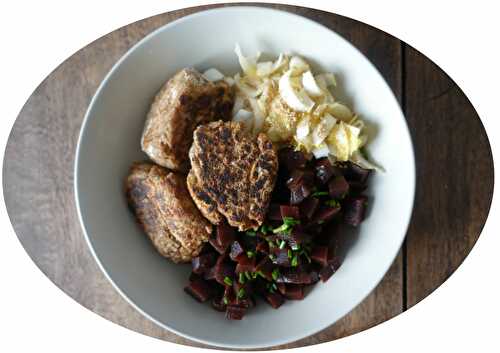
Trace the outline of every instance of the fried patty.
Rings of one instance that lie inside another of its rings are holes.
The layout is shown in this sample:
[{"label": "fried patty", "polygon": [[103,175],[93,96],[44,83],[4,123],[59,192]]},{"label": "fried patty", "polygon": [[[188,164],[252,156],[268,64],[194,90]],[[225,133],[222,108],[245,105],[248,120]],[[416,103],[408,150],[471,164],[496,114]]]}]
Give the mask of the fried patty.
[{"label": "fried patty", "polygon": [[187,68],[180,71],[164,85],[155,97],[147,117],[141,140],[142,150],[156,163],[172,170],[185,172],[189,170],[188,152],[192,142],[192,135],[194,130],[198,125],[221,119],[229,121],[234,99],[233,89],[225,81],[211,82],[205,79],[197,70]]},{"label": "fried patty", "polygon": [[134,163],[131,168],[126,183],[126,194],[130,207],[134,212],[138,221],[160,254],[177,263],[189,261],[200,253],[203,245],[208,239],[211,233],[212,226],[201,214],[193,202],[186,187],[185,176],[171,172],[164,168],[150,163]]},{"label": "fried patty", "polygon": [[226,218],[228,223],[242,231],[250,229],[256,229],[263,223],[277,175],[278,161],[276,152],[271,142],[266,135],[260,134],[255,138],[246,132],[240,123],[219,121],[199,126],[194,133],[192,146],[189,153],[192,168],[189,173],[187,180],[188,188],[194,201],[203,215],[213,224],[219,224]]}]

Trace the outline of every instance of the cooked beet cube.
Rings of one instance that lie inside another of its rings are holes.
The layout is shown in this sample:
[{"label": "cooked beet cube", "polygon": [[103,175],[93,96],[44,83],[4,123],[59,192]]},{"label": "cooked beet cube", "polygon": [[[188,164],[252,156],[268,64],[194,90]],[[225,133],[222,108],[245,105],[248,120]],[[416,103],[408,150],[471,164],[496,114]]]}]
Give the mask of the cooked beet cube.
[{"label": "cooked beet cube", "polygon": [[325,246],[317,246],[313,248],[310,256],[312,260],[322,265],[322,266],[326,266],[328,263],[328,248]]},{"label": "cooked beet cube", "polygon": [[225,223],[221,223],[223,224],[218,225],[216,231],[216,236],[217,242],[221,248],[225,250],[232,244],[235,239],[235,231],[232,227]]},{"label": "cooked beet cube", "polygon": [[309,274],[311,280],[311,284],[314,284],[318,282],[319,280],[319,273],[316,271],[311,271]]},{"label": "cooked beet cube", "polygon": [[278,204],[271,203],[269,206],[267,214],[267,218],[270,220],[282,221],[281,212],[280,205]]},{"label": "cooked beet cube", "polygon": [[358,196],[352,197],[347,200],[344,204],[344,221],[345,223],[353,226],[357,226],[364,220],[367,202],[367,197],[362,195]]},{"label": "cooked beet cube", "polygon": [[313,197],[309,197],[303,201],[300,205],[300,213],[302,217],[307,219],[311,219],[314,213],[319,205],[319,201],[317,198]]},{"label": "cooked beet cube", "polygon": [[262,241],[258,243],[256,247],[256,251],[265,254],[269,254],[269,245],[267,241]]},{"label": "cooked beet cube", "polygon": [[278,153],[279,163],[280,166],[284,166],[288,171],[291,171],[298,168],[304,168],[307,161],[304,154],[299,151],[295,151],[293,148],[287,147],[281,149]]},{"label": "cooked beet cube", "polygon": [[235,271],[235,267],[234,263],[224,262],[215,266],[215,270],[214,279],[219,283],[222,285],[226,285],[225,281],[224,281],[226,277],[230,278],[232,280],[234,276]]},{"label": "cooked beet cube", "polygon": [[297,205],[304,201],[306,198],[312,194],[314,189],[313,187],[306,184],[300,184],[297,188],[291,189],[290,194],[290,204],[295,205]]},{"label": "cooked beet cube", "polygon": [[190,295],[195,299],[201,302],[204,302],[208,300],[212,295],[212,289],[209,284],[205,280],[201,279],[196,279],[188,284],[184,289],[186,293]]},{"label": "cooked beet cube", "polygon": [[350,162],[345,163],[346,169],[344,170],[344,174],[347,180],[350,181],[356,181],[365,184],[371,172],[371,170],[362,168],[354,163]]},{"label": "cooked beet cube", "polygon": [[246,309],[244,307],[235,305],[228,305],[226,309],[226,318],[232,320],[241,320],[245,314],[246,313]]},{"label": "cooked beet cube", "polygon": [[315,171],[316,177],[319,181],[320,183],[325,184],[327,183],[334,174],[334,168],[329,160],[325,157],[315,161]]},{"label": "cooked beet cube", "polygon": [[291,260],[288,256],[288,249],[286,248],[281,249],[277,247],[274,247],[271,252],[274,256],[273,263],[284,267],[290,267],[291,265]]},{"label": "cooked beet cube", "polygon": [[339,258],[335,258],[334,260],[330,262],[320,270],[319,277],[321,278],[322,282],[325,282],[337,271],[341,264]]},{"label": "cooked beet cube", "polygon": [[213,267],[209,269],[209,270],[204,273],[203,278],[206,280],[213,280],[215,279],[216,267],[217,266],[213,266]]},{"label": "cooked beet cube", "polygon": [[296,226],[291,230],[290,235],[289,234],[290,239],[293,243],[294,244],[301,244],[309,241],[313,238],[309,234],[304,231],[302,227]]},{"label": "cooked beet cube", "polygon": [[226,306],[223,301],[223,298],[221,297],[219,298],[214,298],[211,303],[213,308],[217,311],[222,312],[226,311]]},{"label": "cooked beet cube", "polygon": [[267,302],[275,309],[279,308],[284,302],[284,298],[278,293],[274,292],[274,293],[269,292],[264,295],[264,296]]},{"label": "cooked beet cube", "polygon": [[235,241],[234,241],[231,246],[230,252],[229,255],[232,261],[238,261],[239,258],[245,254],[245,252],[243,248],[240,243],[241,242]]},{"label": "cooked beet cube", "polygon": [[265,278],[270,281],[272,280],[272,272],[274,267],[273,264],[270,259],[266,256],[259,262],[255,268],[255,272],[259,272],[262,273]]},{"label": "cooked beet cube", "polygon": [[281,215],[283,219],[286,217],[293,218],[297,220],[300,219],[300,212],[299,207],[295,206],[281,205],[280,207]]},{"label": "cooked beet cube", "polygon": [[237,265],[236,264],[236,268],[235,272],[238,274],[244,272],[253,272],[255,269],[255,257],[250,258],[246,255],[242,255]]},{"label": "cooked beet cube", "polygon": [[191,282],[196,280],[198,279],[202,279],[203,277],[196,273],[195,272],[191,272],[189,277],[189,281]]},{"label": "cooked beet cube", "polygon": [[197,274],[203,274],[207,271],[212,267],[213,267],[217,259],[217,257],[216,253],[206,253],[208,254],[201,255],[196,257],[192,259],[192,271]]},{"label": "cooked beet cube", "polygon": [[222,254],[224,253],[226,249],[224,248],[219,244],[216,236],[213,236],[209,238],[209,242],[212,247],[220,254]]},{"label": "cooked beet cube", "polygon": [[286,285],[283,283],[276,283],[277,288],[279,293],[282,293],[280,294],[285,295],[286,291]]},{"label": "cooked beet cube", "polygon": [[214,253],[214,249],[212,245],[208,242],[205,242],[199,255],[202,255],[210,253]]},{"label": "cooked beet cube", "polygon": [[349,190],[349,184],[343,176],[337,176],[330,181],[328,185],[329,189],[329,193],[332,198],[337,199],[342,199],[348,194]]},{"label": "cooked beet cube", "polygon": [[340,207],[332,207],[322,206],[324,207],[320,207],[313,217],[312,223],[317,224],[321,224],[326,223],[332,220],[340,211]]},{"label": "cooked beet cube", "polygon": [[252,297],[248,297],[241,299],[237,299],[236,304],[238,306],[242,307],[246,309],[256,306],[256,302],[255,301]]},{"label": "cooked beet cube", "polygon": [[277,278],[276,282],[280,283],[303,284],[310,284],[313,282],[313,278],[311,278],[310,274],[302,270],[291,268],[290,269],[286,268],[281,271],[281,275]]},{"label": "cooked beet cube", "polygon": [[284,295],[287,299],[292,300],[300,300],[304,299],[304,286],[302,285],[301,285],[290,284],[286,285],[286,290]]}]

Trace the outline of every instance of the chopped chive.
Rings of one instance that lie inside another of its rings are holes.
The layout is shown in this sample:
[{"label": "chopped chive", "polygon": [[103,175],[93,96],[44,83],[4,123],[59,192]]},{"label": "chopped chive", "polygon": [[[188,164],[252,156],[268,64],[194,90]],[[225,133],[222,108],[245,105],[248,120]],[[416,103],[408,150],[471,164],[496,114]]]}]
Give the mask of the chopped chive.
[{"label": "chopped chive", "polygon": [[329,200],[325,201],[325,204],[330,207],[338,207],[339,205],[338,201],[334,199]]},{"label": "chopped chive", "polygon": [[329,193],[325,191],[318,191],[316,192],[315,192],[311,195],[314,197],[327,196]]},{"label": "chopped chive", "polygon": [[279,246],[280,249],[282,249],[286,246],[286,242],[283,240],[281,240],[281,242]]},{"label": "chopped chive", "polygon": [[298,264],[298,256],[296,255],[292,258],[291,265],[292,267],[296,267]]},{"label": "chopped chive", "polygon": [[252,276],[250,272],[249,271],[245,271],[247,272],[244,272],[245,277],[249,280],[253,279],[252,278]]},{"label": "chopped chive", "polygon": [[228,305],[228,301],[227,297],[223,297],[223,303],[226,305]]},{"label": "chopped chive", "polygon": [[275,268],[272,273],[272,277],[274,281],[275,279],[275,282],[278,278],[280,274],[279,269],[277,268]]},{"label": "chopped chive", "polygon": [[275,243],[272,241],[268,241],[268,244],[270,248],[271,248],[275,247]]},{"label": "chopped chive", "polygon": [[289,259],[293,258],[292,257],[292,250],[290,249],[288,249],[288,254],[287,254]]},{"label": "chopped chive", "polygon": [[306,258],[309,264],[310,262],[311,264],[311,259],[309,255],[308,255],[306,251],[302,250],[301,253],[302,256],[303,254]]},{"label": "chopped chive", "polygon": [[247,255],[250,259],[251,258],[255,256],[255,252],[251,251],[247,251]]},{"label": "chopped chive", "polygon": [[283,220],[284,224],[291,226],[293,226],[301,223],[300,220],[297,220],[292,217],[284,217]]},{"label": "chopped chive", "polygon": [[276,260],[276,256],[274,254],[270,254],[269,257],[272,261]]},{"label": "chopped chive", "polygon": [[226,276],[225,278],[224,276],[224,283],[229,286],[232,286],[233,282],[231,278]]},{"label": "chopped chive", "polygon": [[240,284],[244,284],[246,279],[244,273],[240,272],[239,275],[239,282]]},{"label": "chopped chive", "polygon": [[300,245],[298,244],[293,244],[291,247],[291,249],[296,251],[299,250],[300,250]]},{"label": "chopped chive", "polygon": [[287,232],[289,229],[289,225],[285,224],[282,224],[280,227],[273,229],[273,233],[275,234],[283,232]]},{"label": "chopped chive", "polygon": [[256,276],[260,276],[265,279],[266,278],[262,271],[256,271],[255,274],[256,272]]},{"label": "chopped chive", "polygon": [[255,272],[253,272],[252,274],[251,272],[252,279],[256,279],[258,276],[259,275]]},{"label": "chopped chive", "polygon": [[247,232],[246,230],[246,235],[251,236],[256,236],[256,231],[252,230],[248,230]]},{"label": "chopped chive", "polygon": [[246,292],[245,294],[245,290],[244,288],[240,288],[238,291],[237,296],[238,299],[241,299],[245,296]]},{"label": "chopped chive", "polygon": [[271,288],[275,290],[277,290],[277,286],[276,283],[272,283]]},{"label": "chopped chive", "polygon": [[264,224],[263,224],[260,229],[260,231],[264,234],[266,234],[272,229],[268,226],[270,225]]}]

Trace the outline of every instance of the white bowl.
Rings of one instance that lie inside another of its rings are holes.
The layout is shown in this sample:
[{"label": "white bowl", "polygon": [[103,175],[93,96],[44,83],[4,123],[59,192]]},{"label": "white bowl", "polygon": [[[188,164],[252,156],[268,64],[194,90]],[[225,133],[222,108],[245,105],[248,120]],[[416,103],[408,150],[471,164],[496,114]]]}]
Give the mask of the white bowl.
[{"label": "white bowl", "polygon": [[[101,84],[90,105],[81,130],[75,165],[75,192],[80,220],[90,248],[105,275],[125,299],[144,315],[162,327],[193,340],[212,345],[236,348],[257,348],[287,343],[313,334],[335,322],[359,304],[381,280],[395,258],[404,238],[412,210],[415,186],[415,169],[413,149],[405,119],[391,90],[374,66],[353,46],[334,32],[310,20],[286,12],[256,7],[228,7],[197,13],[168,24],[148,35],[125,54],[115,65]],[[373,199],[368,215],[358,234],[353,234],[350,248],[340,269],[326,284],[318,283],[302,301],[289,301],[277,311],[262,302],[240,322],[227,320],[207,304],[199,304],[183,292],[190,269],[188,265],[175,265],[157,254],[129,212],[123,192],[123,182],[132,161],[147,159],[140,149],[140,137],[148,108],[155,94],[163,83],[177,71],[189,65],[202,70],[215,66],[225,73],[234,73],[240,68],[233,50],[236,42],[249,54],[259,51],[274,56],[282,52],[298,53],[313,61],[316,67],[338,73],[343,98],[378,131],[369,145],[370,155],[387,170],[385,174],[374,174],[369,191]]]}]

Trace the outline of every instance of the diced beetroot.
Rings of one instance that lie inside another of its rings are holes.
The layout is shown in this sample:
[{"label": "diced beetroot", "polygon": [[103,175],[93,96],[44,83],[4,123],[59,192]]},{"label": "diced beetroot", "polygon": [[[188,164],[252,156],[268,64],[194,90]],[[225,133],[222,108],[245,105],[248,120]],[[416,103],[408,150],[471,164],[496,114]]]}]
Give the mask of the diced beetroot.
[{"label": "diced beetroot", "polygon": [[225,297],[229,305],[235,305],[236,301],[236,296],[235,294],[232,286],[226,286],[224,290],[223,296],[223,300]]},{"label": "diced beetroot", "polygon": [[313,238],[309,234],[304,231],[302,227],[298,226],[295,226],[292,230],[289,237],[295,244],[301,244],[309,241]]},{"label": "diced beetroot", "polygon": [[241,299],[237,299],[236,304],[238,306],[242,307],[246,309],[257,306],[256,305],[256,303],[254,299],[250,297],[248,297]]},{"label": "diced beetroot", "polygon": [[284,298],[278,293],[274,292],[274,293],[269,292],[264,295],[267,302],[275,309],[279,308],[284,302]]},{"label": "diced beetroot", "polygon": [[236,268],[235,272],[238,274],[244,272],[253,272],[255,269],[255,257],[249,258],[246,254],[241,256]]},{"label": "diced beetroot", "polygon": [[284,166],[288,171],[291,171],[298,168],[304,168],[307,161],[304,154],[300,151],[296,151],[292,148],[286,147],[279,150],[278,154],[279,162],[280,166]]},{"label": "diced beetroot", "polygon": [[367,184],[365,183],[360,182],[356,181],[350,181],[348,182],[349,184],[350,190],[355,193],[359,193],[364,191],[367,187]]},{"label": "diced beetroot", "polygon": [[285,217],[293,218],[297,220],[300,219],[300,214],[299,207],[296,206],[280,205],[281,216],[284,220]]},{"label": "diced beetroot", "polygon": [[344,204],[344,221],[345,223],[353,226],[357,226],[364,220],[367,202],[367,197],[362,195],[360,196],[352,197],[347,200]]},{"label": "diced beetroot", "polygon": [[371,170],[367,169],[365,169],[351,162],[348,162],[345,164],[346,168],[344,174],[347,180],[350,181],[355,181],[365,184],[371,172]]},{"label": "diced beetroot", "polygon": [[310,275],[311,283],[309,284],[314,284],[318,282],[319,280],[319,273],[316,271],[312,271],[310,272],[309,273],[309,277]]},{"label": "diced beetroot", "polygon": [[313,197],[309,197],[303,201],[300,205],[300,213],[304,219],[311,219],[314,213],[319,205],[319,201],[317,198]]},{"label": "diced beetroot", "polygon": [[315,171],[316,177],[319,181],[320,183],[325,184],[327,183],[334,174],[334,169],[330,161],[326,158],[327,157],[316,160],[315,165]]},{"label": "diced beetroot", "polygon": [[234,263],[224,262],[215,266],[215,273],[214,277],[216,281],[222,285],[225,285],[224,279],[227,277],[233,279],[235,271],[235,267]]},{"label": "diced beetroot", "polygon": [[224,253],[226,249],[224,248],[219,244],[217,239],[216,236],[213,236],[209,238],[209,242],[210,244],[219,254],[223,254]]},{"label": "diced beetroot", "polygon": [[286,293],[286,285],[283,283],[276,283],[277,288],[279,292],[283,295]]},{"label": "diced beetroot", "polygon": [[280,205],[278,204],[271,203],[269,206],[267,214],[267,218],[270,220],[282,221],[281,212]]},{"label": "diced beetroot", "polygon": [[322,206],[324,207],[320,207],[313,217],[312,223],[317,224],[321,224],[326,223],[332,220],[340,211],[340,207],[334,207]]},{"label": "diced beetroot", "polygon": [[295,205],[300,203],[306,198],[311,195],[314,189],[314,175],[312,171],[308,170],[300,170],[296,169],[298,170],[294,170],[291,176],[287,182],[287,186],[290,190],[290,204]]},{"label": "diced beetroot", "polygon": [[290,195],[290,204],[295,205],[297,205],[304,201],[307,197],[311,195],[313,191],[313,187],[311,187],[305,184],[301,184],[300,186],[291,190]]},{"label": "diced beetroot", "polygon": [[232,320],[241,320],[245,314],[247,310],[243,307],[234,305],[228,305],[226,309],[226,318]]},{"label": "diced beetroot", "polygon": [[301,285],[287,284],[289,285],[286,285],[285,297],[290,300],[300,300],[304,299],[304,287],[305,286]]},{"label": "diced beetroot", "polygon": [[193,272],[191,272],[189,277],[189,281],[191,282],[197,280],[197,279],[201,279],[204,278],[200,275]]},{"label": "diced beetroot", "polygon": [[322,265],[322,266],[326,266],[328,263],[328,248],[325,246],[317,246],[313,248],[310,256],[312,260]]},{"label": "diced beetroot", "polygon": [[203,302],[207,301],[212,295],[212,290],[209,284],[205,280],[201,279],[197,279],[191,282],[184,288],[185,292],[192,296],[192,297],[198,301]]},{"label": "diced beetroot", "polygon": [[232,261],[238,261],[239,258],[245,254],[245,252],[243,248],[240,243],[241,242],[235,241],[234,241],[231,246],[230,252],[229,255]]},{"label": "diced beetroot", "polygon": [[215,264],[217,257],[218,256],[214,253],[206,253],[208,254],[198,256],[192,259],[192,271],[197,274],[203,274],[211,268]]},{"label": "diced beetroot", "polygon": [[262,241],[258,243],[256,247],[256,251],[261,253],[268,254],[269,254],[269,245],[267,241]]},{"label": "diced beetroot", "polygon": [[313,283],[313,278],[311,278],[310,274],[302,270],[298,270],[293,268],[288,269],[286,268],[281,270],[281,272],[276,282],[280,283],[303,284],[309,284]]},{"label": "diced beetroot", "polygon": [[211,303],[213,308],[217,311],[221,312],[225,312],[226,310],[226,306],[223,301],[223,300],[222,296],[221,298],[214,298]]},{"label": "diced beetroot", "polygon": [[218,225],[216,231],[216,236],[217,242],[224,251],[232,244],[235,239],[235,232],[234,228],[233,228],[226,223],[221,223],[223,224]]},{"label": "diced beetroot", "polygon": [[257,265],[255,268],[256,273],[257,272],[261,272],[267,280],[271,281],[272,279],[273,264],[271,261],[268,257],[264,257]]},{"label": "diced beetroot", "polygon": [[281,249],[277,247],[274,247],[271,252],[276,257],[273,261],[273,263],[277,264],[277,265],[286,267],[290,267],[291,263],[290,262],[291,259],[288,256],[288,249],[286,248]]},{"label": "diced beetroot", "polygon": [[201,252],[200,250],[200,255],[202,255],[210,253],[214,253],[214,249],[212,245],[208,242],[205,242],[203,246]]},{"label": "diced beetroot", "polygon": [[320,270],[319,277],[320,277],[322,282],[325,282],[337,271],[341,264],[339,258],[336,258],[332,261],[331,261],[325,266]]},{"label": "diced beetroot", "polygon": [[349,185],[345,178],[342,176],[337,176],[330,181],[328,185],[329,189],[329,193],[332,198],[337,199],[342,199],[348,194],[349,190]]},{"label": "diced beetroot", "polygon": [[203,278],[206,280],[213,280],[215,279],[216,267],[217,266],[213,266],[213,267],[209,269],[209,270],[205,272]]}]

